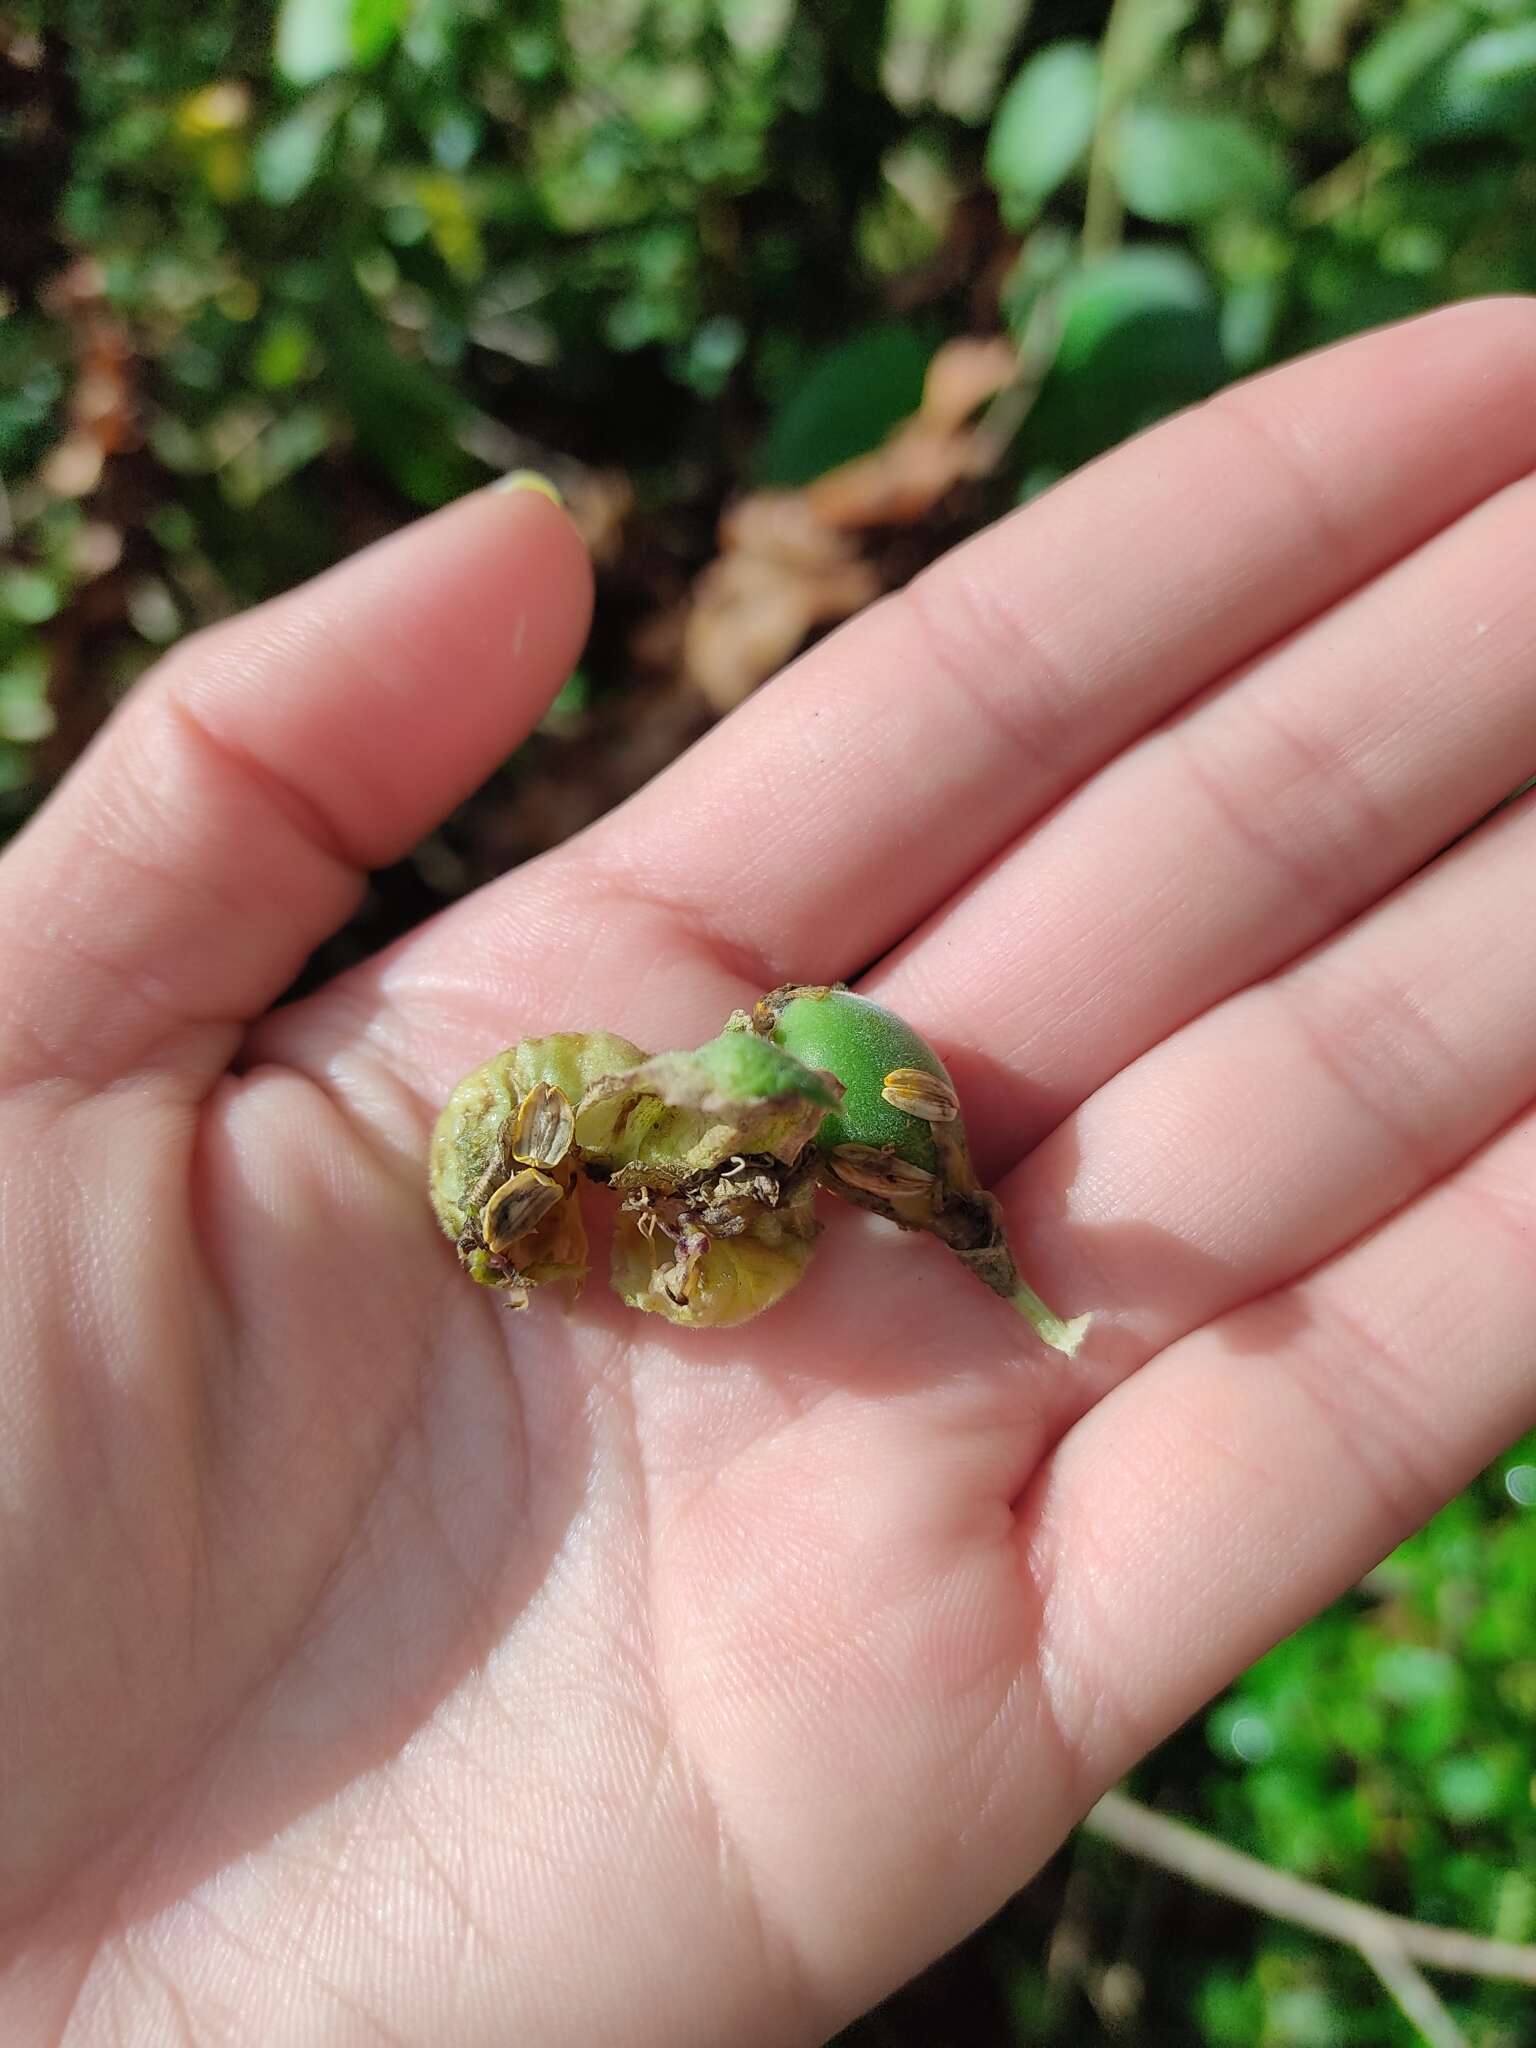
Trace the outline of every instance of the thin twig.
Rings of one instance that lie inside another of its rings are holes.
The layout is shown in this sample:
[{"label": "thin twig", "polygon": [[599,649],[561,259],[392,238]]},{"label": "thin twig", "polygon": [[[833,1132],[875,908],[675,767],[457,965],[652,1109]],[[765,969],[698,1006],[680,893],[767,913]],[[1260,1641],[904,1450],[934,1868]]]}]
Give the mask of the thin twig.
[{"label": "thin twig", "polygon": [[1115,173],[1114,158],[1119,112],[1132,82],[1123,77],[1119,57],[1124,35],[1125,16],[1136,0],[1114,0],[1100,42],[1100,91],[1098,111],[1088,159],[1081,245],[1085,257],[1102,256],[1117,247],[1123,230],[1124,210]]},{"label": "thin twig", "polygon": [[1277,1869],[1114,1791],[1104,1796],[1083,1820],[1085,1829],[1200,1886],[1359,1950],[1377,1968],[1377,1956],[1386,1950],[1432,1968],[1536,1986],[1536,1946],[1502,1942],[1388,1913]]},{"label": "thin twig", "polygon": [[1375,138],[1332,167],[1329,171],[1297,194],[1291,203],[1295,218],[1304,225],[1321,225],[1341,215],[1360,202],[1382,178],[1401,168],[1408,158],[1401,145],[1391,138]]},{"label": "thin twig", "polygon": [[1466,2036],[1415,1962],[1395,1944],[1375,1948],[1362,1945],[1359,1951],[1407,2019],[1416,2028],[1430,2048],[1470,2048]]}]

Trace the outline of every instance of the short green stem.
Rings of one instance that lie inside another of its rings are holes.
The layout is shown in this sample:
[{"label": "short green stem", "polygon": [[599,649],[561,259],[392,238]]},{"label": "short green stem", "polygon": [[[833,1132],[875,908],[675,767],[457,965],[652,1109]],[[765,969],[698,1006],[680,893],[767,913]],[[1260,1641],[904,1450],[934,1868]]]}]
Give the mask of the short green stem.
[{"label": "short green stem", "polygon": [[1052,1311],[1026,1283],[1020,1281],[1011,1298],[1013,1306],[1030,1324],[1043,1343],[1069,1357],[1075,1356],[1092,1321],[1090,1313],[1067,1321]]}]

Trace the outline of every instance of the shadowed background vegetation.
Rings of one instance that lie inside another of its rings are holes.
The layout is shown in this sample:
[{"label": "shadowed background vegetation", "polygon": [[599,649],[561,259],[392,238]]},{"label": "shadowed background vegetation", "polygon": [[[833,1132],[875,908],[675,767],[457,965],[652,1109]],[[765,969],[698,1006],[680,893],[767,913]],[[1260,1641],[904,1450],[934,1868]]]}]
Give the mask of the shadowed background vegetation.
[{"label": "shadowed background vegetation", "polygon": [[[533,739],[407,861],[377,879],[361,914],[311,968],[320,975],[584,823],[658,768],[800,647],[980,524],[1156,418],[1295,351],[1454,297],[1536,287],[1536,6],[1529,0],[1116,0],[528,0],[199,0],[37,0],[0,14],[0,840],[21,824],[146,663],[181,634],[285,586],[505,468],[533,463],[559,480],[599,562],[599,618],[586,659]],[[1152,1758],[1132,1789],[1272,1863],[1401,1912],[1518,1942],[1536,1939],[1536,1444],[1527,1444]],[[987,1930],[844,2038],[852,2044],[1209,2042],[1215,2048],[1315,2048],[1421,2039],[1358,1956],[1196,1892],[1100,1841],[1080,1837]],[[1447,1978],[1445,1998],[1468,2043],[1509,2048],[1536,2040],[1529,1990]]]}]

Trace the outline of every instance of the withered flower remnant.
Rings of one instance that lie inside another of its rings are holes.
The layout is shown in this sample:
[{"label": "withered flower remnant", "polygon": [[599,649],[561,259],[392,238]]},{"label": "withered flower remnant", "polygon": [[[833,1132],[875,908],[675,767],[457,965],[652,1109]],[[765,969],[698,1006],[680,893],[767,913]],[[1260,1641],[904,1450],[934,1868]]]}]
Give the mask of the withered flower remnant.
[{"label": "withered flower remnant", "polygon": [[581,1179],[607,1184],[623,1198],[613,1257],[613,1285],[624,1300],[688,1327],[712,1327],[744,1320],[786,1293],[804,1272],[815,1234],[812,1178],[803,1168],[817,1126],[842,1097],[836,1078],[815,1073],[772,1042],[728,1033],[696,1050],[649,1057],[628,1041],[603,1033],[566,1033],[519,1043],[461,1081],[439,1120],[432,1147],[432,1195],[437,1214],[472,1280],[503,1290],[511,1306],[526,1307],[531,1287],[553,1281],[581,1283],[589,1260],[579,1194]]},{"label": "withered flower remnant", "polygon": [[688,1328],[724,1327],[747,1320],[783,1297],[804,1274],[818,1234],[813,1198],[818,1185],[897,1224],[936,1236],[1055,1349],[1075,1353],[1090,1318],[1059,1318],[1021,1279],[1006,1239],[1000,1208],[975,1177],[954,1082],[928,1042],[893,1013],[837,985],[786,985],[732,1016],[724,1032],[694,1051],[651,1055],[608,1033],[566,1033],[522,1041],[461,1081],[439,1120],[432,1147],[432,1196],[439,1219],[471,1277],[525,1306],[531,1287],[553,1281],[581,1283],[588,1261],[579,1190],[582,1180],[606,1185],[620,1200],[610,1280],[625,1303]]}]

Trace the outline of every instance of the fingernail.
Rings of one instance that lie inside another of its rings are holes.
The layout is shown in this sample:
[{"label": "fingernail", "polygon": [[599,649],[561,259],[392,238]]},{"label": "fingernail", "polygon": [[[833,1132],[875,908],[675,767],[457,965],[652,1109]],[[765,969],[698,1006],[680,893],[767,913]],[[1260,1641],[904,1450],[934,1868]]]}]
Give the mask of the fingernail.
[{"label": "fingernail", "polygon": [[534,491],[545,496],[558,506],[564,507],[563,496],[556,484],[544,474],[530,468],[523,468],[509,472],[490,487],[501,494],[519,491]]}]

